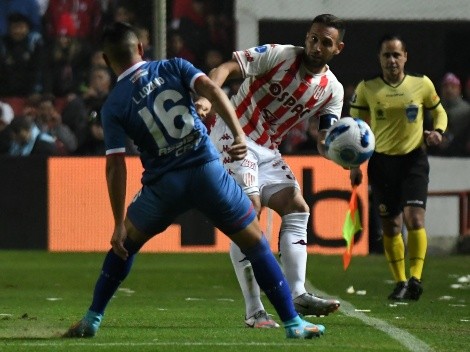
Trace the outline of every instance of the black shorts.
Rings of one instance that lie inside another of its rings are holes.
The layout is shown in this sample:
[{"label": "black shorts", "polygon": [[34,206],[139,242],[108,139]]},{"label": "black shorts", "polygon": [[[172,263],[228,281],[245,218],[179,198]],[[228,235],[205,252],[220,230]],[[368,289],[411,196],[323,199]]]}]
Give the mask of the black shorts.
[{"label": "black shorts", "polygon": [[368,167],[368,175],[373,195],[377,199],[380,217],[392,217],[400,214],[405,206],[412,206],[426,208],[429,178],[429,164],[427,156],[424,150],[419,148],[405,155],[389,155],[378,153],[374,153],[369,162]]}]

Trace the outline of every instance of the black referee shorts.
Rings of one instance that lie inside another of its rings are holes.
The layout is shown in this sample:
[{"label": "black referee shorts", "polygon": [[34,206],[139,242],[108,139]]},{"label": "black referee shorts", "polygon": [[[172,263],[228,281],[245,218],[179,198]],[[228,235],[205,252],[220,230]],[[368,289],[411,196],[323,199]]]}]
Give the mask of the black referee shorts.
[{"label": "black referee shorts", "polygon": [[392,217],[400,214],[405,206],[414,206],[426,209],[429,178],[429,164],[427,155],[423,149],[419,148],[405,155],[389,155],[378,153],[374,153],[369,161],[368,168],[368,175],[373,195],[377,200],[379,213],[381,217]]}]

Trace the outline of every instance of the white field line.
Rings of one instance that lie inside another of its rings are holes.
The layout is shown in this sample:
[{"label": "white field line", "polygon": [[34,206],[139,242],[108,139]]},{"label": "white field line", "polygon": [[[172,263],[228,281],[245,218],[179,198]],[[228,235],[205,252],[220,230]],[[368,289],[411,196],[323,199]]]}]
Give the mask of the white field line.
[{"label": "white field line", "polygon": [[[356,310],[356,308],[350,303],[344,300],[340,300],[341,304],[340,309],[341,313],[347,316],[361,320],[364,323],[387,334],[390,338],[394,339],[408,350],[414,352],[432,352],[433,350],[428,344],[406,331],[389,324],[382,320],[375,318]],[[329,295],[316,288],[307,280],[305,285],[308,291],[319,295],[320,296],[328,297]]]}]

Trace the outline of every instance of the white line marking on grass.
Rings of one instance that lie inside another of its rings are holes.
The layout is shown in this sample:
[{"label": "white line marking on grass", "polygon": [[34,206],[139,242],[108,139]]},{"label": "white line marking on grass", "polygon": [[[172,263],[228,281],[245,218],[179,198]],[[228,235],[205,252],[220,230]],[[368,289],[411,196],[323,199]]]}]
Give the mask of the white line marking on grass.
[{"label": "white line marking on grass", "polygon": [[[382,331],[405,347],[410,351],[417,352],[430,352],[434,350],[431,347],[423,341],[406,331],[393,326],[382,320],[368,316],[357,309],[350,303],[344,300],[341,300],[340,312],[347,316],[355,318],[374,328]],[[329,296],[328,294],[314,287],[310,282],[306,281],[305,287],[310,291],[325,297]]]},{"label": "white line marking on grass", "polygon": [[[118,347],[121,346],[129,347],[148,346],[212,346],[224,346],[259,347],[264,346],[273,347],[302,346],[298,343],[260,342],[176,342],[178,341],[170,342],[108,342],[110,343],[89,342],[85,341],[68,343],[66,340],[61,340],[56,342],[27,342],[18,344],[15,340],[14,345],[27,347],[32,346],[40,347],[75,346],[107,347],[112,346]],[[7,341],[4,345],[8,345]],[[298,340],[301,341],[308,341],[306,340]]]}]

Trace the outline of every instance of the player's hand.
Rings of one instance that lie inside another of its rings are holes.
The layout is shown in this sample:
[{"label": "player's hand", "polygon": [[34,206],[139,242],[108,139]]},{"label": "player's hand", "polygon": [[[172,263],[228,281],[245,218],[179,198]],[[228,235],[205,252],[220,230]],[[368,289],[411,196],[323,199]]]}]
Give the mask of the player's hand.
[{"label": "player's hand", "polygon": [[351,168],[350,171],[350,176],[351,186],[357,186],[361,184],[362,182],[363,177],[362,170],[358,167],[356,168]]},{"label": "player's hand", "polygon": [[234,137],[234,141],[230,148],[229,147],[228,153],[230,156],[232,160],[240,160],[244,159],[247,154],[247,150],[248,150],[246,143],[245,137],[243,136],[236,136],[238,137]]},{"label": "player's hand", "polygon": [[212,105],[209,100],[204,97],[199,97],[194,103],[195,105],[197,114],[203,119],[207,117],[207,116],[211,114],[211,111]]},{"label": "player's hand", "polygon": [[127,237],[127,232],[124,223],[115,226],[115,228],[112,236],[111,243],[114,253],[124,260],[127,260],[128,256],[128,252],[124,246],[124,242]]},{"label": "player's hand", "polygon": [[443,137],[440,132],[435,131],[431,131],[425,130],[424,132],[424,136],[426,144],[429,146],[434,146],[439,145],[442,141],[442,137]]}]

